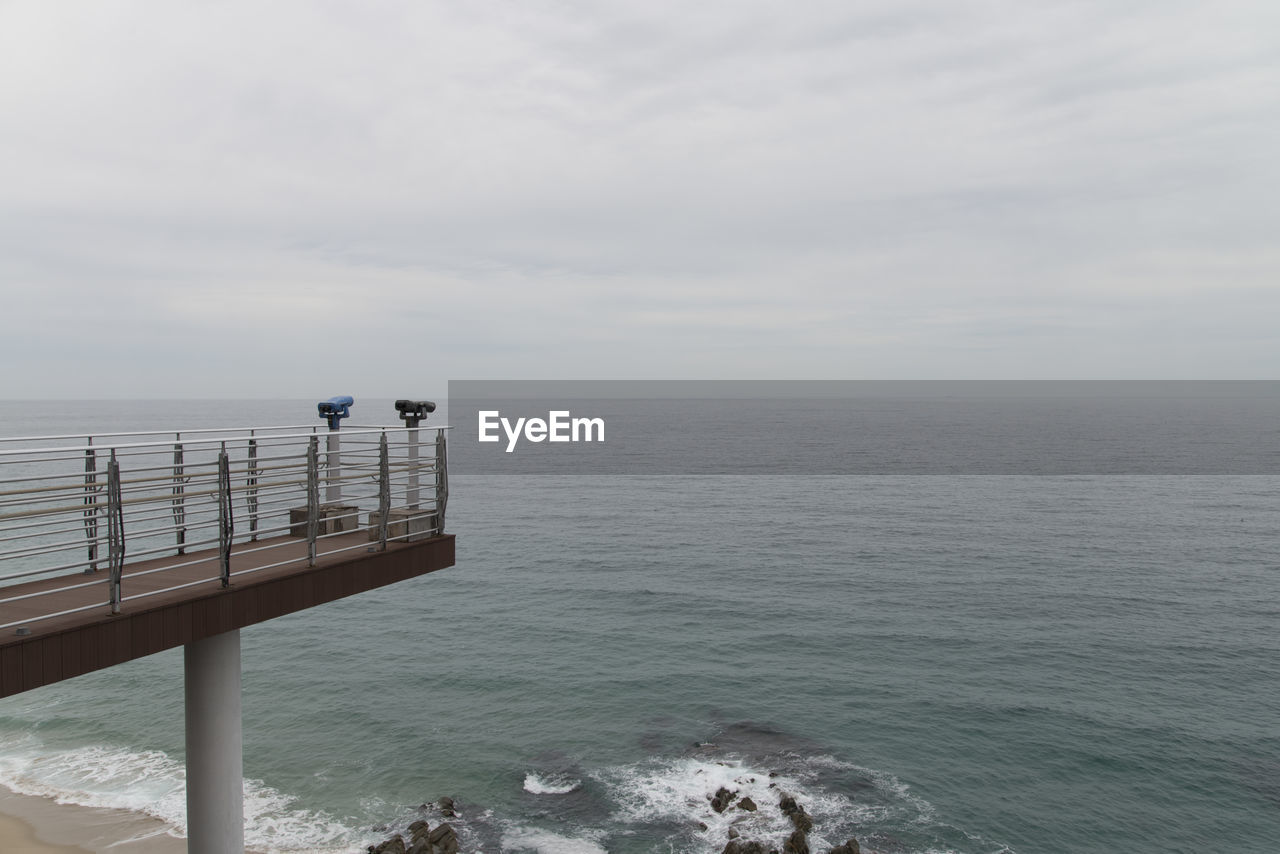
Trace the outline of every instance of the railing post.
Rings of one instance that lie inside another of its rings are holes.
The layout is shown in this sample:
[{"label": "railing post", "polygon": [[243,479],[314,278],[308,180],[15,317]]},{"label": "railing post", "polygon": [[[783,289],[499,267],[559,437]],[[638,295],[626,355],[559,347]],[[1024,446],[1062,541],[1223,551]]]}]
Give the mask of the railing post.
[{"label": "railing post", "polygon": [[257,444],[254,431],[251,429],[248,444],[248,466],[246,501],[249,519],[250,540],[255,542],[258,538],[257,530],[258,524],[258,487]]},{"label": "railing post", "polygon": [[96,453],[92,445],[92,437],[87,437],[87,446],[85,452],[85,476],[84,521],[86,536],[88,543],[88,566],[84,573],[89,574],[96,573],[98,556],[98,502],[97,497],[99,490],[97,483]]},{"label": "railing post", "polygon": [[228,587],[230,583],[230,558],[234,529],[229,457],[223,442],[218,458],[218,490],[220,577],[223,588]]},{"label": "railing post", "polygon": [[123,528],[122,501],[119,465],[113,448],[108,465],[108,501],[109,583],[111,614],[119,614],[122,599],[121,586],[123,563],[125,551],[125,538]]},{"label": "railing post", "polygon": [[441,427],[437,432],[435,453],[436,475],[436,508],[437,534],[443,534],[445,530],[445,514],[448,498],[447,450],[446,445],[445,430]]},{"label": "railing post", "polygon": [[379,550],[385,550],[386,546],[391,499],[388,438],[385,429],[381,435],[379,445]]},{"label": "railing post", "polygon": [[313,434],[309,441],[306,458],[307,470],[307,522],[308,566],[314,566],[316,558],[316,544],[319,522],[319,482],[318,459],[318,438]]},{"label": "railing post", "polygon": [[177,547],[177,554],[181,555],[185,553],[185,506],[184,449],[180,439],[180,433],[175,433],[174,458],[174,465],[172,511],[175,523]]}]

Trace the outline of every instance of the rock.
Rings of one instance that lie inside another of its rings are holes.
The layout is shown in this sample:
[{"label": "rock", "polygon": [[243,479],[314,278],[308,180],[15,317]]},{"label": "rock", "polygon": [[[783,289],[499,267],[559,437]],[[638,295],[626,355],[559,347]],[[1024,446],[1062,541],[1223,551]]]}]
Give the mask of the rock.
[{"label": "rock", "polygon": [[456,817],[455,804],[454,800],[450,797],[445,796],[439,799],[438,803],[441,813],[445,817]]},{"label": "rock", "polygon": [[749,797],[744,797],[737,803],[737,808],[746,811],[753,812],[757,810],[758,808],[754,801]]},{"label": "rock", "polygon": [[402,837],[397,834],[374,848],[374,854],[407,854],[406,846]]},{"label": "rock", "polygon": [[434,849],[430,839],[431,828],[425,820],[417,820],[409,826],[411,839],[408,854],[433,854]]},{"label": "rock", "polygon": [[849,839],[847,842],[832,849],[828,854],[861,854],[860,845],[856,839]]},{"label": "rock", "polygon": [[738,839],[741,835],[739,830],[735,827],[731,827],[728,832],[728,838],[732,840],[733,839]]},{"label": "rock", "polygon": [[784,854],[810,854],[810,848],[807,841],[807,836],[805,832],[797,829],[791,835],[784,844],[783,849]]},{"label": "rock", "polygon": [[705,823],[700,821],[698,824],[699,827],[702,832],[706,832],[709,828]]},{"label": "rock", "polygon": [[720,787],[715,794],[711,801],[711,805],[714,811],[721,814],[738,796],[736,792],[732,792],[724,787]]},{"label": "rock", "polygon": [[763,844],[757,841],[743,841],[740,839],[731,839],[723,850],[721,854],[767,854],[768,850]]},{"label": "rock", "polygon": [[428,834],[428,839],[431,844],[439,846],[445,839],[456,839],[456,833],[452,827],[447,823],[443,823],[439,825]]},{"label": "rock", "polygon": [[813,827],[812,819],[791,795],[783,794],[779,803],[779,808],[791,821],[796,830],[805,834],[811,831]]}]

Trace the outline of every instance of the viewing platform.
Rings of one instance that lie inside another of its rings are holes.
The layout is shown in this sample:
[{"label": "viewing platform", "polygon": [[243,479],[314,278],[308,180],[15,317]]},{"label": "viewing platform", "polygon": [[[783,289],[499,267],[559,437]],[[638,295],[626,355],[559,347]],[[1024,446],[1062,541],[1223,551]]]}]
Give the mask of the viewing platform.
[{"label": "viewing platform", "polygon": [[421,425],[435,405],[427,401],[396,401],[403,427],[341,426],[352,398],[335,398],[318,405],[327,426],[314,425],[0,438],[0,698],[179,646],[185,646],[189,852],[225,852],[243,850],[239,628],[454,565],[454,537],[445,532],[448,480],[445,427]]}]

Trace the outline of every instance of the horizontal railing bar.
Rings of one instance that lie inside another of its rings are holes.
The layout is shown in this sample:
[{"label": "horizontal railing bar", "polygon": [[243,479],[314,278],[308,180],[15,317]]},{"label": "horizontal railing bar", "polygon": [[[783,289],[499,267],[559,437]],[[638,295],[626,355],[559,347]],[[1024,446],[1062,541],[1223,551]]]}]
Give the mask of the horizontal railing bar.
[{"label": "horizontal railing bar", "polygon": [[[27,528],[17,527],[10,529],[0,529],[0,543],[13,542],[43,536],[55,536],[63,534],[76,533],[81,534],[81,542],[83,542],[84,532],[84,525],[82,523],[73,527],[67,527],[48,530],[31,530]],[[24,530],[27,532],[13,536],[4,536],[10,530],[20,531]],[[48,524],[62,521],[56,518]],[[0,553],[0,560],[5,559],[5,555]]]},{"label": "horizontal railing bar", "polygon": [[[284,425],[260,427],[192,428],[192,429],[87,433],[83,432],[70,434],[15,437],[0,437],[0,442],[46,441],[94,438],[92,439],[138,436],[167,436],[216,433],[242,433],[249,431],[255,434],[259,431],[294,430],[314,429],[320,431],[320,425],[308,424],[306,425]],[[246,438],[260,438],[256,435],[247,435]]]},{"label": "horizontal railing bar", "polygon": [[[84,569],[88,567],[89,561],[85,559],[72,563],[22,571],[4,576],[2,580],[10,580],[16,578],[20,578],[79,569]],[[102,542],[103,554],[98,562],[106,566],[108,559],[106,553],[106,542],[104,537]]]},{"label": "horizontal railing bar", "polygon": [[0,599],[0,604],[5,604],[34,598],[47,595],[54,595],[69,590],[82,589],[98,585],[102,583],[102,578],[97,578],[93,580],[51,589],[13,596],[6,598]]},{"label": "horizontal railing bar", "polygon": [[[149,442],[115,443],[61,447],[50,447],[0,450],[0,465],[8,457],[18,457],[23,454],[46,453],[58,454],[72,459],[90,449],[99,453],[114,451],[118,453],[148,448],[153,448],[158,452],[167,447],[171,449],[176,440],[165,439]],[[229,445],[245,443],[258,437],[245,434],[189,442],[191,448],[198,449],[204,446],[218,446],[224,443]],[[405,433],[409,428],[390,426],[377,428],[351,429],[339,431],[342,438],[383,432],[392,433]],[[309,441],[312,435],[326,437],[331,434],[324,431],[272,436],[275,440],[294,439]],[[431,427],[418,427],[419,432],[429,434],[450,429],[449,425],[435,425]],[[60,438],[56,437],[28,437],[32,441],[44,438]]]},{"label": "horizontal railing bar", "polygon": [[21,560],[47,554],[51,554],[85,548],[87,540],[81,539],[73,542],[63,541],[30,547],[26,549],[7,553],[0,559],[7,560]]},{"label": "horizontal railing bar", "polygon": [[0,629],[11,628],[17,626],[23,626],[40,621],[82,612],[101,607],[109,607],[109,602],[101,602],[49,614],[39,615],[16,621],[0,625]]},{"label": "horizontal railing bar", "polygon": [[[82,470],[63,473],[36,475],[12,478],[0,478],[0,485],[47,481],[70,481],[68,485],[53,484],[46,487],[34,487],[0,491],[0,497],[54,491],[60,489],[90,491],[99,490],[105,487],[105,469],[95,469],[87,472]],[[175,467],[181,466],[183,473],[179,477],[184,480],[198,476],[205,469],[216,469],[216,457],[208,460],[185,458],[181,464],[164,461],[151,466],[126,468],[131,476],[121,483],[160,482],[173,480]],[[256,470],[261,471],[284,468],[304,468],[306,463],[296,462],[306,452],[273,456],[257,456]],[[248,457],[235,457],[232,474],[246,474],[252,471]],[[342,454],[344,460],[349,456],[365,457],[377,454],[343,449]],[[268,466],[263,463],[283,460],[294,464],[284,466]],[[422,459],[423,464],[432,464],[435,455],[428,453]],[[86,475],[96,476],[93,484],[84,484]],[[143,478],[135,475],[156,472],[155,478]],[[66,461],[80,465],[83,459],[73,458]],[[402,464],[408,460],[396,455],[395,461]],[[62,460],[22,460],[23,463]],[[165,453],[172,453],[172,448],[166,448]],[[207,449],[212,453],[217,449]]]}]

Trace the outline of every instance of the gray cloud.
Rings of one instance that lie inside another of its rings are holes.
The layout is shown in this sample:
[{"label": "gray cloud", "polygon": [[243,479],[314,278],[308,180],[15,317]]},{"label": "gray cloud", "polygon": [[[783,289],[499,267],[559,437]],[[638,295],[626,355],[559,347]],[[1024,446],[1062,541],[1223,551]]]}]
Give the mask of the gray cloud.
[{"label": "gray cloud", "polygon": [[14,395],[324,394],[339,386],[383,396],[460,377],[1273,377],[1279,347],[1262,318],[1279,316],[1275,139],[1280,128],[1280,15],[1270,3],[869,2],[372,4],[0,4],[0,281],[10,332],[0,344]]}]

